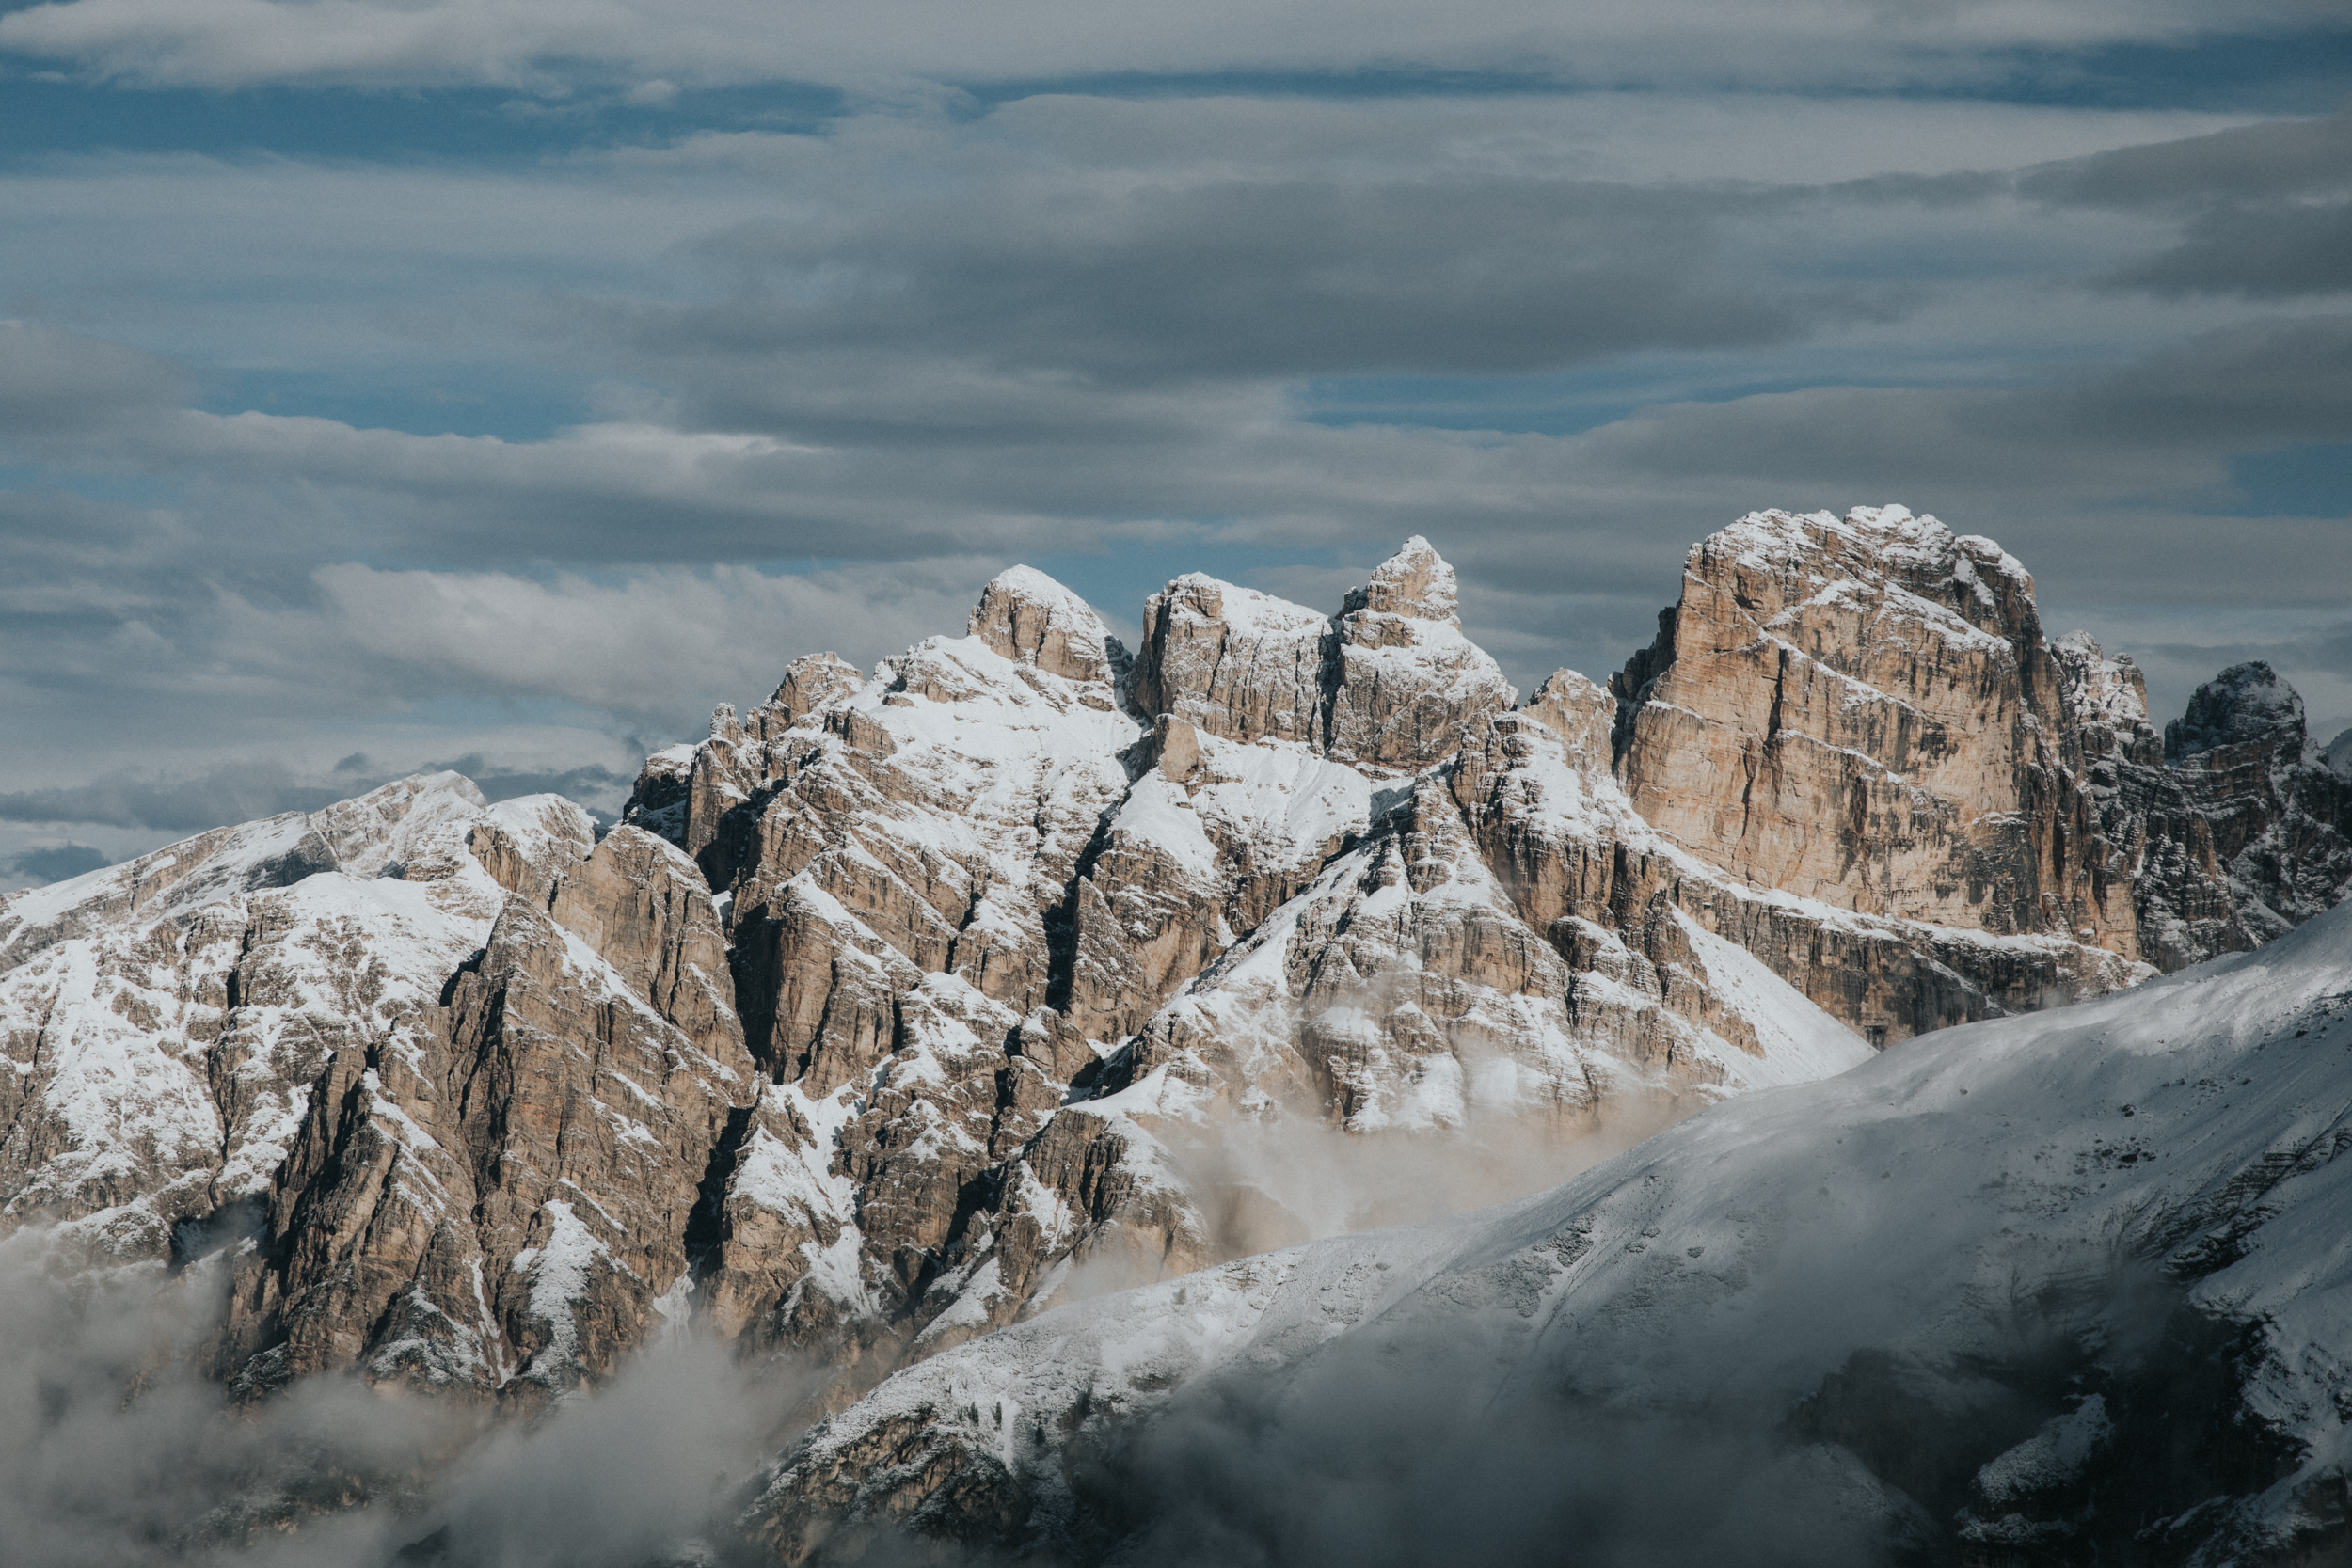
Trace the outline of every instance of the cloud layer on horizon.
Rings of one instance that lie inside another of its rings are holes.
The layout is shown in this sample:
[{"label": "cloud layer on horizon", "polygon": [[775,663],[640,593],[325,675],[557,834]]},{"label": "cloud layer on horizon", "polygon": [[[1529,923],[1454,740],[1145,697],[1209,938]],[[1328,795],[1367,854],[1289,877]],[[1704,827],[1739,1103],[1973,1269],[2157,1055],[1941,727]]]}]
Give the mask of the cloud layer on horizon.
[{"label": "cloud layer on horizon", "polygon": [[[2210,11],[2083,10],[2067,40],[2006,32],[1994,8],[1824,6],[1774,25],[1849,66],[1875,50],[1944,62],[1940,96],[1761,91],[1677,32],[1716,11],[1587,14],[1595,47],[1643,51],[1668,89],[1541,92],[1487,83],[1335,97],[1272,81],[1131,93],[1075,82],[978,100],[950,83],[1017,72],[976,47],[956,71],[904,49],[814,126],[680,124],[672,135],[605,138],[584,97],[578,144],[557,154],[353,158],[87,149],[0,162],[10,293],[0,300],[0,697],[19,736],[0,777],[0,859],[97,837],[115,855],[146,832],[336,784],[330,759],[359,752],[394,769],[474,752],[494,773],[615,777],[716,702],[756,700],[793,655],[828,645],[863,663],[961,622],[977,584],[1015,559],[1061,575],[1121,623],[1173,572],[1201,568],[1322,603],[1409,532],[1429,534],[1463,573],[1466,619],[1524,685],[1562,663],[1599,673],[1645,639],[1689,543],[1750,508],[1900,501],[1999,539],[2037,572],[2048,613],[2144,655],[2163,707],[2232,657],[2269,657],[2305,689],[2316,721],[2352,718],[2352,108],[2321,116],[1971,100],[1966,86],[2021,47],[2121,48],[2219,26]],[[454,12],[206,2],[158,31],[142,0],[76,0],[0,16],[0,48],[135,82],[453,82],[667,71],[675,82],[772,77],[766,33],[695,65],[693,33],[736,14],[714,2],[657,47],[617,3],[557,62],[538,4]],[[1029,72],[1345,70],[1381,54],[1428,70],[1528,21],[1502,5],[1432,33],[1426,8],[1383,11],[1344,41],[1241,29],[1210,50],[1185,23],[1035,51]],[[278,769],[271,789],[222,792],[238,768]],[[2294,6],[2234,25],[2309,24]]]},{"label": "cloud layer on horizon", "polygon": [[2224,8],[2206,0],[2086,0],[2063,7],[2020,7],[1994,0],[1817,0],[1764,11],[1728,0],[1580,0],[1566,7],[1526,0],[1473,0],[1442,8],[1381,0],[1304,0],[1276,8],[1220,0],[1139,12],[1063,0],[1005,0],[986,8],[917,0],[888,11],[812,2],[779,8],[740,0],[51,0],[0,16],[0,47],[113,81],[230,88],[267,83],[405,87],[468,81],[546,90],[593,81],[630,83],[654,100],[679,86],[794,79],[842,82],[1025,81],[1118,72],[1346,71],[1408,67],[1651,85],[1692,80],[1878,87],[1907,82],[1982,79],[2000,50],[2181,43],[2225,32],[2293,31],[2325,18],[2306,0],[2252,0]]}]

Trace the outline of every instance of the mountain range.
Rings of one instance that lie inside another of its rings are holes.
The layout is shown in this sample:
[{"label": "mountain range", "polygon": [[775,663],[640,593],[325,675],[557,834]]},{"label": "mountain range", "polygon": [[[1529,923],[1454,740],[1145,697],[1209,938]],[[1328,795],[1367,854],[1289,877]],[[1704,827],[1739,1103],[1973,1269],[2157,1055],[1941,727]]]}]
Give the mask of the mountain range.
[{"label": "mountain range", "polygon": [[[2314,744],[2296,694],[2259,663],[2225,670],[2159,731],[2132,662],[2042,626],[2028,573],[1994,543],[1893,507],[1747,516],[1693,546],[1656,640],[1603,683],[1564,670],[1523,695],[1460,627],[1452,568],[1414,538],[1329,614],[1195,574],[1150,597],[1132,651],[1079,596],[1024,566],[988,583],[966,626],[862,672],[825,653],[792,660],[771,698],[648,760],[616,825],[553,795],[491,801],[455,773],[414,776],[324,810],[229,828],[0,902],[0,1227],[40,1227],[87,1270],[148,1269],[218,1300],[198,1356],[239,1402],[330,1376],[532,1419],[679,1331],[818,1369],[806,1408],[830,1415],[775,1461],[718,1547],[794,1562],[927,1547],[1150,1561],[1428,1560],[1446,1518],[1502,1561],[1580,1529],[1627,1561],[1942,1555],[1989,1562],[2318,1560],[2349,1540],[2337,1433],[2352,1401],[2326,1208],[2352,1070],[2340,1066],[2352,879],[2352,746]],[[1625,1512],[1677,1465],[1707,1505]]]}]

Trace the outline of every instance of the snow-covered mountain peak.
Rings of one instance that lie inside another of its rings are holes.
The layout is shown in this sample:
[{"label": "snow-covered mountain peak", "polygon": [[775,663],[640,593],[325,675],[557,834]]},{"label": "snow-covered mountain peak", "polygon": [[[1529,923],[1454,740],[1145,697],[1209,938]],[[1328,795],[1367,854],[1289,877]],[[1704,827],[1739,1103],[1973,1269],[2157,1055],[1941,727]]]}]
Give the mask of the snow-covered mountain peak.
[{"label": "snow-covered mountain peak", "polygon": [[[1818,1222],[1803,1206],[1733,1211],[1737,1196],[1909,1203],[1954,1250],[1991,1197],[1948,1183],[1979,1105],[2116,1186],[2146,1162],[2076,1148],[2026,1089],[1909,1087],[1865,1117],[1847,1085],[1890,1085],[1907,1041],[1957,1023],[2055,1008],[2287,932],[2352,889],[2352,787],[2297,749],[2225,744],[2168,766],[2135,667],[2081,637],[2044,639],[2026,577],[1995,546],[1893,507],[1752,515],[1701,543],[1659,640],[1607,688],[1563,670],[1522,702],[1459,625],[1452,570],[1416,538],[1330,614],[1194,573],[1150,597],[1132,667],[1090,606],[1026,567],[992,580],[968,624],[861,672],[827,653],[793,660],[768,699],[647,758],[624,824],[607,833],[554,796],[488,804],[453,773],[408,779],[319,812],[227,829],[0,907],[0,1227],[52,1219],[120,1259],[170,1257],[176,1226],[261,1227],[222,1269],[232,1292],[214,1362],[250,1392],[325,1370],[524,1405],[609,1374],[662,1325],[691,1317],[748,1354],[780,1349],[832,1370],[836,1406],[886,1372],[1116,1283],[1183,1276],[1111,1335],[1055,1354],[1157,1367],[1152,1336],[1265,1352],[1274,1369],[1394,1299],[1503,1345],[1574,1266],[1587,1337],[1624,1363],[1577,1374],[1630,1401],[1692,1370],[1629,1326],[1653,1305],[1702,1338],[1744,1278],[1793,1277],[1766,1243]],[[1630,1184],[1575,1187],[1538,1240],[1477,1224],[1225,1266],[1266,1248],[1531,1191],[1697,1107],[1755,1102],[1695,1142],[1656,1145]],[[2121,1383],[2086,1397],[1978,1488],[1985,1509],[2137,1418]],[[2100,1003],[2034,1048],[2067,1054],[2041,1088],[2060,1108],[2133,1065],[2097,1033]],[[1798,1311],[1756,1354],[1748,1387],[1788,1403],[1789,1355],[1822,1341]],[[2013,1232],[2076,1201],[2030,1163],[2000,1180],[2030,1200]],[[1840,1135],[1876,1168],[1799,1186],[1781,1160],[1838,1161]],[[844,1485],[896,1484],[886,1447],[839,1449]],[[2281,687],[2233,677],[2221,717],[2285,711]],[[872,1429],[919,1445],[952,1428],[934,1405]],[[1821,1092],[1812,1121],[1769,1095],[1869,1061]],[[2132,1131],[2169,1099],[2134,1080]]]},{"label": "snow-covered mountain peak", "polygon": [[1895,586],[1959,615],[1966,623],[1978,626],[2021,598],[2029,602],[2033,582],[2022,564],[1993,540],[1979,535],[1957,535],[1936,517],[1894,505],[1852,508],[1842,516],[1828,511],[1799,515],[1775,509],[1752,513],[1692,546],[1685,573],[1708,581],[1721,578],[1728,565],[1782,579],[1781,591],[1791,603],[1805,598],[1808,593],[1846,579],[1875,588]]},{"label": "snow-covered mountain peak", "polygon": [[1111,681],[1126,655],[1097,613],[1084,600],[1046,574],[1022,564],[1000,572],[985,588],[969,622],[969,632],[1002,656],[1073,680]]},{"label": "snow-covered mountain peak", "polygon": [[2144,675],[2129,656],[2106,654],[2088,631],[2076,630],[2051,641],[2051,650],[2060,668],[2066,704],[2071,712],[2111,727],[2129,737],[2150,728]]},{"label": "snow-covered mountain peak", "polygon": [[1364,610],[1415,619],[1458,625],[1458,589],[1454,571],[1422,535],[1414,535],[1376,568],[1366,585],[1348,591],[1342,613]]},{"label": "snow-covered mountain peak", "polygon": [[238,826],[211,830],[140,857],[56,883],[0,896],[0,974],[48,944],[117,919],[181,917],[247,892],[292,885],[321,872],[341,871],[363,879],[388,875],[420,882],[462,876],[475,863],[468,852],[468,834],[490,809],[472,782],[451,770],[399,779],[366,794],[307,814],[290,813]]}]

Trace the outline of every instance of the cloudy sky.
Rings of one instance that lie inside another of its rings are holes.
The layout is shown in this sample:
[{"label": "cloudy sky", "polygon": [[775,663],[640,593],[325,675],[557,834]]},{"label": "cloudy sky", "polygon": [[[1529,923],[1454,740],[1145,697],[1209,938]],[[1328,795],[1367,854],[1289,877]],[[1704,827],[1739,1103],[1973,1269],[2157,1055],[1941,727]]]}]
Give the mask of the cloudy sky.
[{"label": "cloudy sky", "polygon": [[1325,605],[1407,533],[1426,532],[1462,571],[1467,623],[1524,685],[1563,663],[1601,674],[1648,637],[1688,544],[1747,509],[1900,502],[2002,541],[2034,571],[2053,630],[2084,626],[2148,668],[2160,718],[2223,663],[2267,657],[2304,690],[2323,736],[2352,722],[2352,22],[2343,0],[1305,0],[1138,7],[1078,0],[69,0],[0,9],[0,887],[450,761],[503,793],[555,784],[610,810],[644,750],[695,732],[713,701],[757,701],[794,654],[831,647],[863,663],[961,621],[979,583],[1013,560],[1052,571],[1129,626],[1154,585],[1197,568]]}]

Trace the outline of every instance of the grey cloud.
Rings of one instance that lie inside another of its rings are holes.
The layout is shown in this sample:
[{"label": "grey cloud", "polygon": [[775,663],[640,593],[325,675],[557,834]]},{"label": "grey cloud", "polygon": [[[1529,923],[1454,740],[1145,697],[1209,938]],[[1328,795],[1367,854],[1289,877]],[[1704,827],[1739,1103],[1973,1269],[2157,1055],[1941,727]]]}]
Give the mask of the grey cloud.
[{"label": "grey cloud", "polygon": [[742,283],[732,301],[641,317],[640,343],[663,355],[770,356],[802,350],[920,348],[926,356],[1055,370],[1120,386],[1199,376],[1254,378],[1389,372],[1511,373],[1567,365],[1636,349],[1747,346],[1788,340],[1820,318],[1849,313],[1850,302],[1727,268],[1724,219],[1774,202],[1770,196],[1548,182],[1486,180],[1356,185],[1341,182],[1171,184],[1097,194],[1016,186],[944,203],[899,203],[868,216],[818,223],[749,224],[706,245],[714,267]]},{"label": "grey cloud", "polygon": [[2264,122],[2198,136],[2122,149],[2034,170],[2020,180],[2020,191],[2030,198],[2054,204],[2143,209],[2201,205],[2217,198],[2243,201],[2340,191],[2352,182],[2352,107],[2322,119]]},{"label": "grey cloud", "polygon": [[644,720],[676,716],[683,704],[765,697],[788,657],[821,645],[866,663],[944,626],[955,629],[993,568],[961,559],[934,560],[893,568],[773,576],[742,567],[640,571],[617,585],[565,576],[548,580],[499,573],[385,572],[356,565],[326,566],[318,573],[326,602],[319,610],[262,620],[263,633],[324,647],[337,646],[402,673],[409,687],[504,695],[529,690]]},{"label": "grey cloud", "polygon": [[2285,298],[2352,291],[2352,107],[2327,118],[2258,124],[2182,140],[2124,149],[2033,171],[2019,182],[2026,197],[2058,207],[2093,207],[2176,214],[2185,222],[2179,241],[2168,250],[2106,273],[2100,281],[2110,287],[2145,289],[2161,293],[2233,293],[2256,298]]},{"label": "grey cloud", "polygon": [[187,377],[166,361],[123,346],[29,322],[0,320],[0,443],[40,445],[59,436],[97,436],[129,422],[149,420],[180,404],[188,390]]},{"label": "grey cloud", "polygon": [[0,879],[25,880],[43,883],[62,880],[112,863],[103,852],[92,847],[67,844],[55,847],[25,851],[0,862]]},{"label": "grey cloud", "polygon": [[555,94],[570,84],[732,83],[789,79],[894,85],[909,76],[934,81],[1026,80],[1108,71],[1196,72],[1244,70],[1316,72],[1430,68],[1602,81],[1687,80],[1884,85],[1981,77],[1980,51],[2009,47],[2074,51],[2115,40],[2177,41],[2220,26],[2255,29],[2306,13],[2292,0],[2249,0],[2225,11],[2201,0],[2026,8],[1969,0],[1868,0],[1772,9],[1718,0],[1656,0],[1638,6],[1594,0],[1569,8],[1520,0],[1476,0],[1442,8],[1308,0],[1274,8],[1230,0],[1110,12],[1073,0],[1016,0],[988,8],[921,0],[882,15],[855,6],[806,6],[784,12],[745,0],[630,0],[587,8],[561,0],[362,0],[329,7],[255,0],[64,0],[0,16],[0,47],[133,83],[236,87],[278,83],[395,86],[494,83]]},{"label": "grey cloud", "polygon": [[2251,323],[2205,335],[2118,370],[2065,373],[2040,384],[2001,390],[1822,388],[1714,405],[1685,405],[1642,414],[1594,436],[1592,449],[1621,466],[1817,483],[1829,476],[1864,487],[1952,483],[2047,486],[2062,492],[2151,493],[2217,483],[2227,456],[2297,443],[2352,439],[2352,315]]},{"label": "grey cloud", "polygon": [[2114,286],[2145,288],[2161,293],[2226,293],[2255,298],[2285,298],[2352,291],[2352,202],[2314,205],[2285,203],[2223,209],[2201,214],[2189,223],[2180,245],[2143,262],[2109,273],[2104,280]]},{"label": "grey cloud", "polygon": [[2352,440],[2352,315],[2326,315],[2258,322],[2202,335],[2182,345],[2161,351],[2126,369],[2019,398],[2016,430],[2045,429],[2052,437],[2084,436],[2152,450],[2186,443],[2217,451],[2254,451],[2297,443]]},{"label": "grey cloud", "polygon": [[[144,830],[183,835],[290,812],[309,812],[367,791],[395,776],[341,769],[324,779],[307,778],[273,760],[220,766],[196,775],[119,773],[62,786],[0,793],[0,820],[40,824],[77,824]],[[596,763],[561,769],[514,766],[472,752],[403,771],[453,769],[470,778],[492,801],[550,791],[567,796],[609,819],[625,800],[634,779]],[[6,869],[51,879],[108,863],[97,850],[70,847],[26,852],[7,864]]]},{"label": "grey cloud", "polygon": [[[2081,298],[2046,299],[2047,264],[1889,328],[1848,277],[2013,249],[2006,176],[1895,177],[1851,186],[1669,187],[1496,175],[1520,131],[1484,123],[1402,174],[1373,158],[1255,181],[1242,147],[1148,173],[1032,150],[915,122],[864,126],[841,147],[796,137],[783,172],[674,205],[626,205],[632,227],[693,233],[720,208],[798,212],[649,260],[632,293],[612,266],[508,318],[498,353],[523,340],[575,369],[634,378],[600,421],[535,441],[410,434],[314,419],[148,408],[84,451],[178,486],[169,507],[103,506],[63,496],[0,499],[11,574],[0,579],[0,677],[20,732],[72,739],[98,773],[156,748],[265,756],[328,722],[440,704],[572,704],[580,732],[685,733],[714,700],[755,700],[791,655],[830,644],[862,661],[961,622],[972,586],[1008,561],[1098,549],[1248,576],[1242,544],[1317,564],[1375,556],[1406,532],[1427,532],[1457,560],[1477,629],[1524,683],[1561,662],[1601,669],[1644,637],[1689,542],[1753,506],[1901,499],[2010,542],[2044,577],[2120,593],[2318,596],[2343,588],[2343,548],[2323,522],[2226,524],[2231,458],[2287,442],[2345,439],[2343,320],[2255,324],[2110,370],[1987,386]],[[1630,372],[1637,413],[1576,436],[1322,425],[1302,419],[1296,380],[1388,369],[1490,376],[1599,356]],[[587,206],[408,182],[378,192],[389,214],[518,205],[520,255],[578,236]],[[1657,407],[1660,399],[1734,390],[1786,362],[1789,380],[1963,378],[1976,386],[1840,386]],[[252,807],[103,804],[114,821],[222,819],[308,798],[298,770]],[[2066,351],[2175,329],[2140,317],[2085,330]],[[1804,338],[1803,356],[1742,351],[1743,334]],[[494,748],[481,728],[404,756]],[[383,743],[373,732],[322,746],[314,761]],[[24,774],[4,782],[35,795],[71,781]],[[595,736],[545,767],[612,753]],[[2140,219],[2083,223],[2102,245]],[[1103,608],[1132,615],[1145,580]],[[2164,321],[2227,319],[2195,305]],[[842,562],[841,576],[776,567]]]},{"label": "grey cloud", "polygon": [[300,782],[280,763],[259,762],[218,768],[199,778],[171,778],[119,775],[66,786],[0,793],[0,819],[37,823],[82,823],[189,833],[291,811],[311,811],[361,790],[356,786]]},{"label": "grey cloud", "polygon": [[[528,795],[550,793],[565,796],[587,808],[601,821],[616,819],[634,784],[634,776],[612,770],[597,763],[559,769],[520,768],[494,761],[478,752],[426,764],[421,770],[454,770],[473,781],[492,802]],[[351,787],[373,786],[373,781],[356,781]],[[658,744],[640,747],[650,753]]]},{"label": "grey cloud", "polygon": [[[972,545],[982,518],[918,515],[846,480],[840,454],[796,444],[748,440],[654,424],[588,426],[540,442],[358,429],[331,420],[184,411],[133,450],[151,470],[203,474],[220,486],[219,502],[265,512],[268,498],[279,497],[313,519],[317,537],[302,553],[314,562],[342,533],[342,551],[402,562],[464,560],[491,563],[891,558],[952,554]],[[1014,543],[1035,532],[1015,515],[987,532]]]}]

